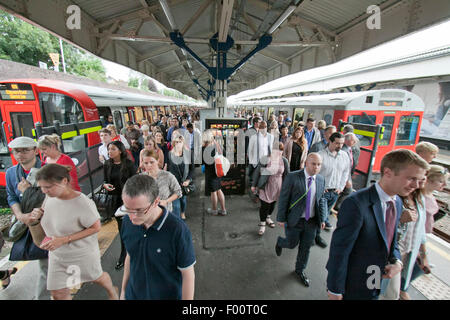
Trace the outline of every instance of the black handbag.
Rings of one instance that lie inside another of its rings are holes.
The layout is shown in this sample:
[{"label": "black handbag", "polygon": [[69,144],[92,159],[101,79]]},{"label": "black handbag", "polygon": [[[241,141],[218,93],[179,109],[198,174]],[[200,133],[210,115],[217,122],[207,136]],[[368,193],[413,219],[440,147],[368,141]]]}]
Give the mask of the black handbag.
[{"label": "black handbag", "polygon": [[181,186],[183,195],[188,195],[192,193],[196,190],[196,187],[194,183],[192,182],[194,181],[190,181],[189,185],[187,186]]},{"label": "black handbag", "polygon": [[112,212],[114,208],[115,200],[115,195],[109,194],[107,190],[103,187],[102,187],[99,192],[96,193],[93,199],[96,205],[97,209],[99,213],[102,218],[111,218],[114,213]]}]

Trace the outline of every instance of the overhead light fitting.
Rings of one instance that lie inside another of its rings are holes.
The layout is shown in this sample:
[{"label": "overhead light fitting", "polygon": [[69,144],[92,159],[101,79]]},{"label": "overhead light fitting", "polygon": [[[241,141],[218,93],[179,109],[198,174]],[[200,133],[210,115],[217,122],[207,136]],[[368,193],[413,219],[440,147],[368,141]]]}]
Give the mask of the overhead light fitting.
[{"label": "overhead light fitting", "polygon": [[272,34],[289,16],[289,15],[298,7],[294,5],[290,5],[277,20],[268,31],[268,34]]}]

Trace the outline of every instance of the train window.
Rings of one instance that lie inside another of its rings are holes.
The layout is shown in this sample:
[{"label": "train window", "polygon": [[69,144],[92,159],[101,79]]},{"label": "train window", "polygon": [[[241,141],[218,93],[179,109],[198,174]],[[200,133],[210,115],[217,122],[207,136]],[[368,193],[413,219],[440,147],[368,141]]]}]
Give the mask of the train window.
[{"label": "train window", "polygon": [[414,145],[417,135],[417,131],[420,119],[420,116],[402,116],[400,119],[395,145],[398,146]]},{"label": "train window", "polygon": [[384,128],[384,130],[383,139],[380,140],[379,145],[384,146],[386,146],[390,144],[391,137],[392,135],[393,127],[395,119],[395,116],[386,116],[383,118],[383,122],[382,125]]},{"label": "train window", "polygon": [[352,115],[348,117],[348,122],[353,123],[367,124],[371,125],[375,125],[376,121],[376,115],[370,115],[364,114],[362,115]]},{"label": "train window", "polygon": [[293,126],[295,127],[298,123],[298,122],[302,121],[304,112],[304,108],[295,108],[294,111],[294,121]]},{"label": "train window", "polygon": [[[362,115],[352,115],[348,117],[348,122],[352,123],[356,123],[374,125],[376,120],[376,116],[374,115],[370,115],[364,114]],[[360,142],[361,147],[362,146],[368,146],[372,145],[373,138],[356,134]]]},{"label": "train window", "polygon": [[114,117],[114,124],[116,125],[116,129],[119,130],[123,128],[123,123],[120,111],[114,111],[113,115]]},{"label": "train window", "polygon": [[59,120],[63,124],[67,124],[84,121],[83,111],[77,101],[70,97],[62,94],[56,93],[52,93],[44,92],[39,94],[39,98],[41,107],[43,111],[43,126],[52,126],[54,120]]}]

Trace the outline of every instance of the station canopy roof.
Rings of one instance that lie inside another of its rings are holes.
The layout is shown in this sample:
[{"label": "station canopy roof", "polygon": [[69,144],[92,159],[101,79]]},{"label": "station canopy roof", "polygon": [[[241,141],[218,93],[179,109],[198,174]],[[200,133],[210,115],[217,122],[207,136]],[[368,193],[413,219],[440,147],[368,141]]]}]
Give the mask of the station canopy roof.
[{"label": "station canopy roof", "polygon": [[333,64],[300,72],[277,79],[260,86],[256,89],[244,91],[228,99],[234,101],[254,99],[260,99],[273,96],[281,96],[293,93],[318,91],[325,92],[348,86],[410,78],[441,76],[450,74],[450,37],[442,36],[450,32],[450,20],[425,29],[379,45]]},{"label": "station canopy roof", "polygon": [[[32,1],[0,0],[0,7],[44,28],[100,57],[126,66],[150,76],[167,86],[193,97],[199,98],[198,86],[192,81],[197,79],[201,86],[208,88],[207,82],[211,77],[207,70],[188,53],[176,46],[169,35],[177,29],[183,36],[185,42],[208,66],[215,66],[216,54],[209,41],[216,33],[222,41],[227,35],[233,38],[234,44],[227,54],[227,66],[234,67],[253,49],[264,34],[273,36],[270,45],[254,55],[237,70],[228,84],[228,96],[254,88],[284,76],[334,63],[391,40],[443,21],[450,17],[450,1],[446,0],[226,0],[50,0]],[[81,11],[81,29],[68,29],[66,20],[70,14],[66,11],[70,5],[76,5]],[[445,37],[449,32],[443,32],[440,37]],[[386,51],[382,56],[395,53]]]}]

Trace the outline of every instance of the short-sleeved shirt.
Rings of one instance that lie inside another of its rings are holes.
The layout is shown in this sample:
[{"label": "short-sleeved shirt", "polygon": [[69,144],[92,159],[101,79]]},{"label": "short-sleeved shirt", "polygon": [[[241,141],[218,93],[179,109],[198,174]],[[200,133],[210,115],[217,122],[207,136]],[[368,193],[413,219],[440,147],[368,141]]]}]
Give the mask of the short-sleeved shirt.
[{"label": "short-sleeved shirt", "polygon": [[130,274],[124,297],[129,300],[180,300],[182,296],[182,276],[181,271],[194,265],[196,261],[191,234],[186,224],[178,217],[168,212],[165,208],[160,206],[163,212],[160,218],[151,226],[147,229],[143,226],[133,225],[128,216],[124,216],[122,225],[121,236],[130,259]]},{"label": "short-sleeved shirt", "polygon": [[[70,174],[71,179],[70,183],[72,188],[77,191],[81,191],[81,189],[79,185],[77,173],[77,169],[73,161],[69,156],[65,154],[61,154],[56,163],[64,166],[68,166],[72,167]],[[44,161],[43,166],[45,163]]]}]

